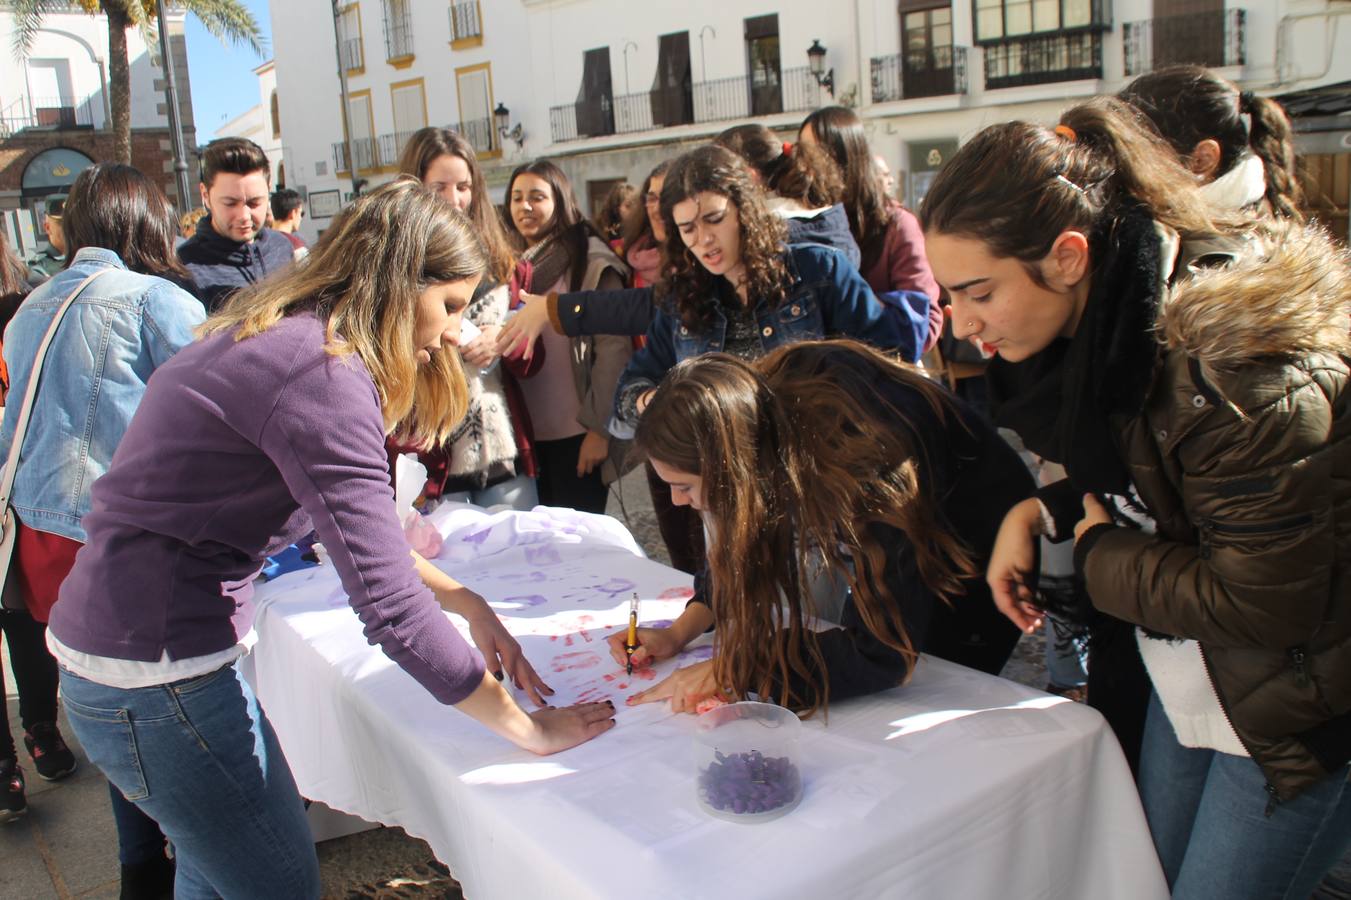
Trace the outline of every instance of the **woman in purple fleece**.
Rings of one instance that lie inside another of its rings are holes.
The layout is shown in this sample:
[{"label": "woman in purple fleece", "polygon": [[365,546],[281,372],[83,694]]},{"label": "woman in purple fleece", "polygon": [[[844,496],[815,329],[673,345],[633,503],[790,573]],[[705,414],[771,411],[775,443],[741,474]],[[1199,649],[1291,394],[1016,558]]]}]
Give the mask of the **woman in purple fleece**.
[{"label": "woman in purple fleece", "polygon": [[106,475],[93,486],[92,510],[82,521],[89,535],[50,615],[49,644],[58,660],[68,717],[90,758],[126,796],[161,824],[177,849],[177,897],[307,898],[320,894],[317,862],[300,798],[274,733],[235,663],[253,639],[249,582],[268,554],[314,529],[325,545],[367,636],[441,702],[453,705],[517,745],[544,755],[574,746],[613,726],[608,703],[524,712],[442,613],[443,606],[466,616],[491,669],[503,667],[539,701],[547,690],[483,601],[410,553],[394,511],[384,444],[393,426],[428,440],[444,440],[464,411],[466,390],[455,349],[461,316],[485,266],[484,254],[464,216],[417,183],[403,179],[367,195],[337,219],[303,265],[239,295],[203,326],[204,336],[157,370]]}]

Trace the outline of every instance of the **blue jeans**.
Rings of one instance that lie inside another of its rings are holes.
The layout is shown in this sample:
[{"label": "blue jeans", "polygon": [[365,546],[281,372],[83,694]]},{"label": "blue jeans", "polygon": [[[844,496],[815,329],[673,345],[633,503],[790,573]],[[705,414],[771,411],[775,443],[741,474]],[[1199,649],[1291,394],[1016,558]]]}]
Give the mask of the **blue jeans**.
[{"label": "blue jeans", "polygon": [[302,900],[320,896],[318,863],[304,808],[273,730],[236,666],[227,666],[209,674],[165,685],[135,689],[109,688],[61,670],[61,688],[68,720],[90,759],[124,795],[158,823],[175,847],[177,868],[175,898],[270,898]]},{"label": "blue jeans", "polygon": [[1139,776],[1141,798],[1158,855],[1175,900],[1307,900],[1322,877],[1341,856],[1351,841],[1351,793],[1347,766],[1266,814],[1265,776],[1253,760],[1216,751],[1181,747],[1155,693],[1147,713]]}]

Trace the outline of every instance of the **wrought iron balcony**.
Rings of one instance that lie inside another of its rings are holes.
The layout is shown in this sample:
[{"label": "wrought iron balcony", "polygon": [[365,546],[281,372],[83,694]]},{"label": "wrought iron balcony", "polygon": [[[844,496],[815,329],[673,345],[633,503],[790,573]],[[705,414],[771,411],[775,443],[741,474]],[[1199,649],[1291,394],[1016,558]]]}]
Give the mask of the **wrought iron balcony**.
[{"label": "wrought iron balcony", "polygon": [[360,37],[343,39],[339,45],[339,51],[343,68],[347,70],[355,70],[364,69],[364,52],[363,43]]},{"label": "wrought iron balcony", "polygon": [[906,99],[961,94],[967,93],[967,48],[952,45],[935,47],[928,50],[871,58],[871,96],[874,103]]},{"label": "wrought iron balcony", "polygon": [[46,129],[55,130],[93,127],[93,107],[90,99],[77,103],[69,99],[49,97],[34,97],[28,102],[26,111],[21,100],[0,116],[0,138],[27,129]]},{"label": "wrought iron balcony", "polygon": [[409,0],[384,0],[384,34],[387,61],[403,59],[414,55]]},{"label": "wrought iron balcony", "polygon": [[1000,41],[984,45],[984,64],[986,89],[993,89],[1087,79],[1100,79],[1103,75],[1102,34],[1093,30],[1035,35]]},{"label": "wrought iron balcony", "polygon": [[[376,137],[354,138],[351,141],[353,155],[355,156],[358,170],[367,171],[379,168],[381,164],[380,142]],[[335,171],[350,171],[346,144],[342,142],[336,142],[332,145],[335,167]],[[388,164],[393,165],[396,159]]]},{"label": "wrought iron balcony", "polygon": [[477,0],[462,0],[451,5],[449,9],[450,31],[452,41],[483,36],[479,5]]},{"label": "wrought iron balcony", "polygon": [[782,70],[777,84],[755,85],[746,75],[694,83],[687,95],[683,90],[663,89],[618,96],[603,96],[555,106],[550,109],[551,138],[556,143],[597,136],[630,133],[684,124],[725,121],[786,112],[805,112],[821,107],[824,92],[806,66]]},{"label": "wrought iron balcony", "polygon": [[1177,64],[1193,64],[1211,67],[1240,66],[1246,64],[1246,14],[1244,9],[1232,8],[1225,10],[1163,17],[1128,23],[1124,27],[1125,72],[1127,76],[1141,75],[1154,69]]}]

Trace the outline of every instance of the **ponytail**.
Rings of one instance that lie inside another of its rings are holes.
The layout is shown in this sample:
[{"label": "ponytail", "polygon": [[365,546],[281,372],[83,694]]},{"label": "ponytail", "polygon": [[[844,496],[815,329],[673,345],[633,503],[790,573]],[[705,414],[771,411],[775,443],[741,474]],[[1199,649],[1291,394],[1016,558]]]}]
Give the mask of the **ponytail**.
[{"label": "ponytail", "polygon": [[924,231],[976,238],[987,244],[994,255],[1023,260],[1035,280],[1041,277],[1037,264],[1065,229],[1078,229],[1090,235],[1107,233],[1132,206],[1142,206],[1156,219],[1188,238],[1238,228],[1238,222],[1218,217],[1200,194],[1193,175],[1132,106],[1114,98],[1096,98],[1066,111],[1057,130],[1025,122],[1010,122],[989,126],[958,151],[938,175],[919,210]]},{"label": "ponytail", "polygon": [[841,202],[845,188],[843,177],[833,158],[819,147],[801,143],[796,145],[781,141],[766,125],[746,124],[726,129],[713,139],[713,143],[737,154],[758,174],[764,189],[813,209]]},{"label": "ponytail", "polygon": [[1263,162],[1266,179],[1265,201],[1274,215],[1302,221],[1303,196],[1297,179],[1291,126],[1283,109],[1275,101],[1254,95],[1199,65],[1180,65],[1162,68],[1135,79],[1119,96],[1143,113],[1183,161],[1188,159],[1202,140],[1213,140],[1219,145],[1220,155],[1215,177],[1224,176],[1250,152]]},{"label": "ponytail", "polygon": [[1249,146],[1265,167],[1266,187],[1265,198],[1273,214],[1300,222],[1304,220],[1304,195],[1298,180],[1292,130],[1289,120],[1283,108],[1275,100],[1256,96],[1245,90],[1240,96],[1240,109],[1251,117]]}]

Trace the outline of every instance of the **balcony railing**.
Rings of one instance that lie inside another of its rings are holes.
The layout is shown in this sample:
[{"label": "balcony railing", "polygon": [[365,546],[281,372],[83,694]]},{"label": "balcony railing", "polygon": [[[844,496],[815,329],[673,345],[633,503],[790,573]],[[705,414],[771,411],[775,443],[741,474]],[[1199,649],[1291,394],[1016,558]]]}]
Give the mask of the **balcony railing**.
[{"label": "balcony railing", "polygon": [[15,104],[7,115],[0,116],[0,136],[7,136],[25,129],[56,129],[93,128],[93,111],[91,99],[77,103],[67,99],[37,97],[32,98],[26,113],[20,104]]},{"label": "balcony railing", "polygon": [[489,117],[461,121],[452,127],[468,140],[477,153],[486,153],[498,148],[497,134],[493,119]]},{"label": "balcony railing", "polygon": [[1178,64],[1193,64],[1211,67],[1240,66],[1246,64],[1246,10],[1234,9],[1165,17],[1128,23],[1124,27],[1125,72],[1127,76],[1140,75],[1157,68]]},{"label": "balcony railing", "polygon": [[967,48],[949,45],[935,47],[930,50],[871,58],[871,95],[874,103],[967,93]]},{"label": "balcony railing", "polygon": [[[697,123],[724,121],[785,112],[803,112],[818,108],[822,102],[823,91],[806,66],[782,71],[778,86],[753,87],[747,75],[693,83],[691,92],[692,122]],[[603,97],[554,106],[550,110],[551,138],[556,143],[603,135],[631,133],[686,123],[683,115],[670,115],[671,91],[649,91],[615,97]],[[667,117],[654,115],[653,103],[667,104]],[[656,125],[663,120],[667,125]]]},{"label": "balcony railing", "polygon": [[463,0],[451,4],[449,11],[451,40],[461,40],[482,36],[482,28],[479,6],[477,0]]},{"label": "balcony railing", "polygon": [[[404,148],[409,140],[416,131],[400,131],[380,135],[374,138],[352,138],[352,151],[356,158],[359,170],[391,169],[397,167]],[[491,117],[452,123],[448,127],[462,134],[478,153],[487,153],[497,148],[496,134]],[[345,142],[333,142],[332,147],[335,171],[349,172],[347,149]]]},{"label": "balcony railing", "polygon": [[1099,32],[1080,31],[1068,33],[1055,33],[1017,38],[984,45],[984,64],[986,89],[993,89],[1087,79],[1099,79],[1103,77],[1102,38]]},{"label": "balcony railing", "polygon": [[343,39],[340,43],[339,48],[342,66],[347,70],[355,70],[364,69],[364,52],[363,43],[360,37]]},{"label": "balcony railing", "polygon": [[[379,140],[373,137],[355,138],[351,139],[352,151],[356,159],[358,170],[373,170],[379,168],[382,164]],[[340,171],[351,171],[348,163],[347,148],[344,142],[335,142],[333,147],[335,170]],[[397,158],[388,164],[393,165]]]},{"label": "balcony railing", "polygon": [[413,44],[409,0],[384,0],[384,34],[387,61],[407,58],[413,55]]}]

